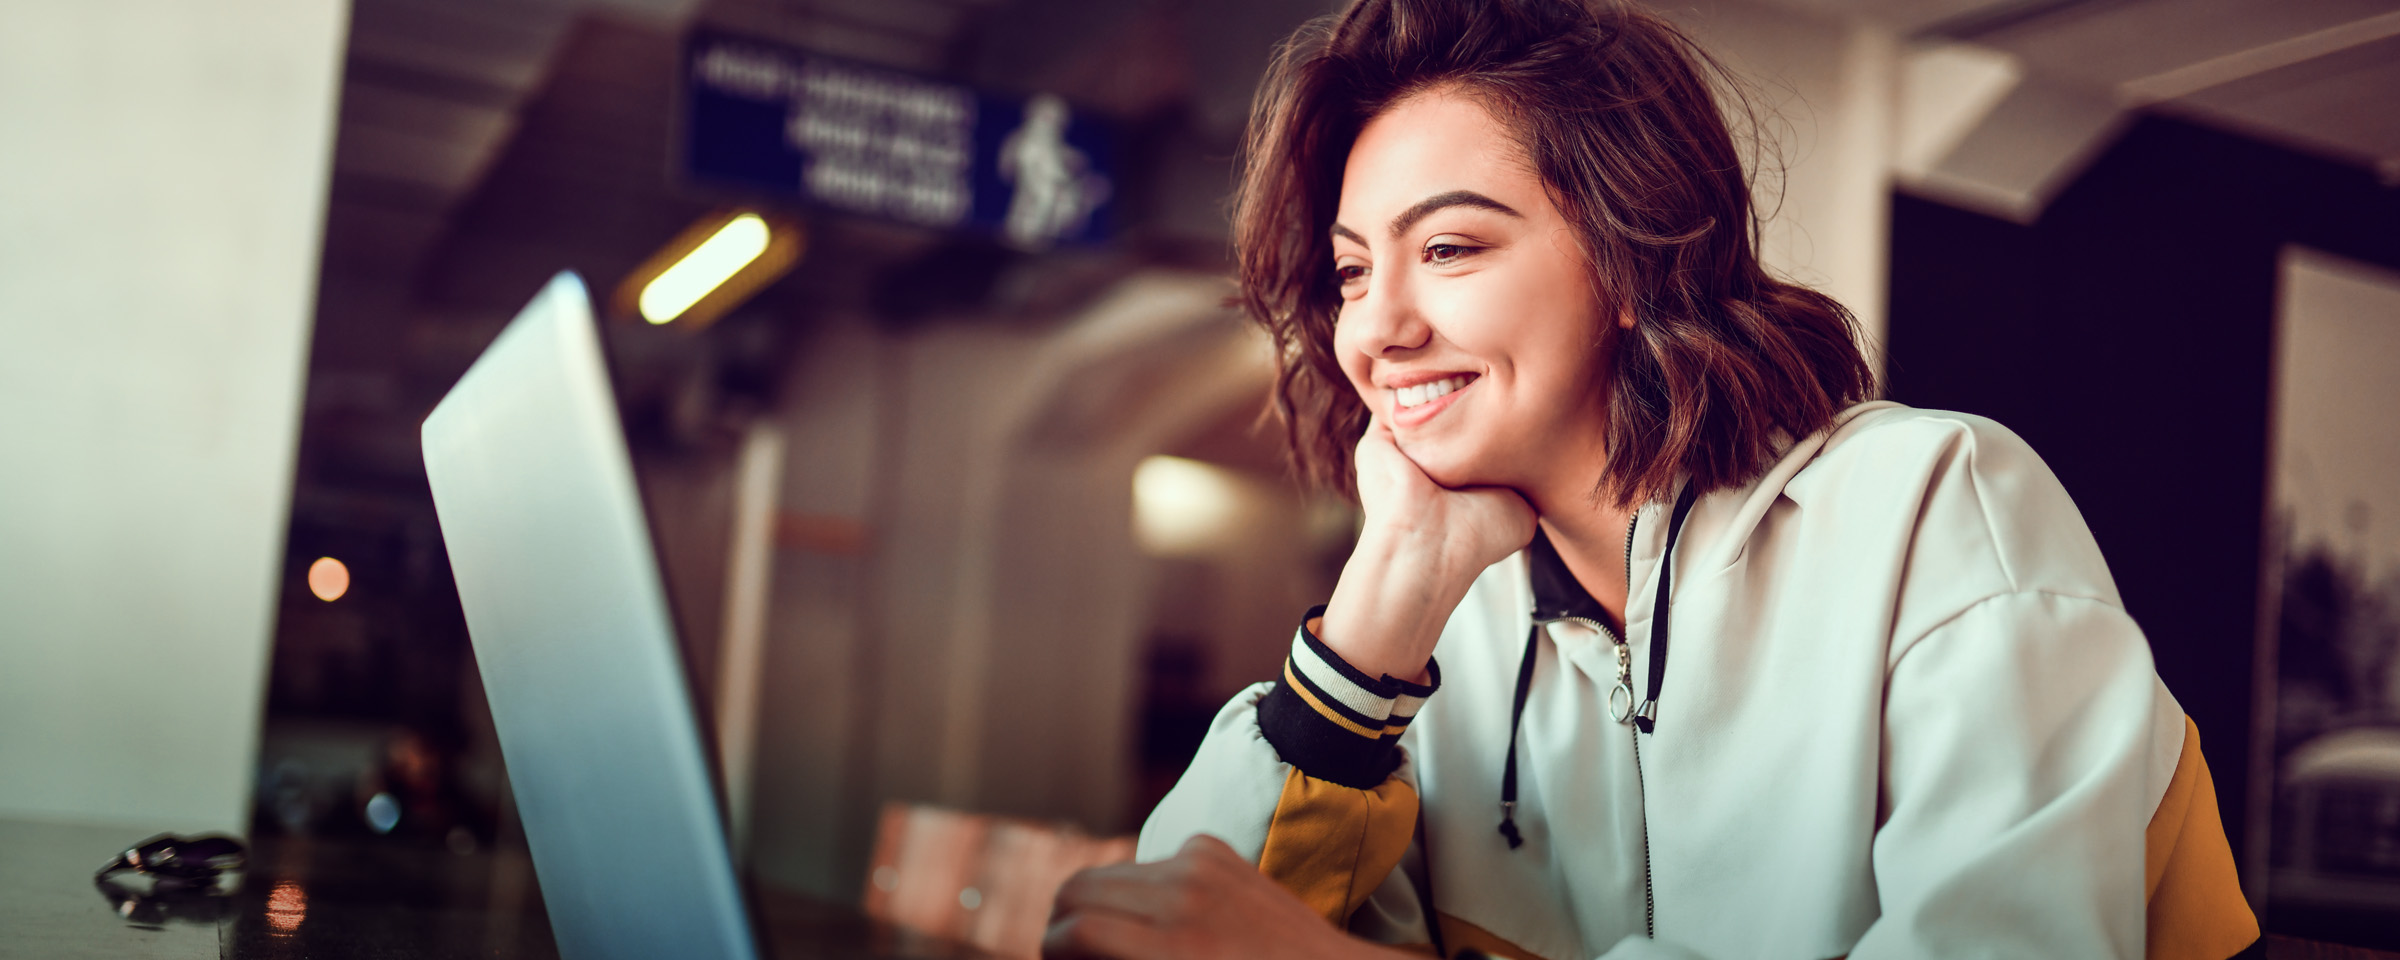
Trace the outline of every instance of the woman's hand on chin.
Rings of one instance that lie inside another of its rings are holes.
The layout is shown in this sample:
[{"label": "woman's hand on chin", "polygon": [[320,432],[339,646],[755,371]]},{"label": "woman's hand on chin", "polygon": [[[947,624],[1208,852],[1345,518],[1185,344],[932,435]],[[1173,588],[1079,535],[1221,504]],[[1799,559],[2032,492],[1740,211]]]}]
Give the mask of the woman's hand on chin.
[{"label": "woman's hand on chin", "polygon": [[1319,628],[1319,637],[1347,662],[1372,677],[1380,674],[1421,682],[1440,630],[1477,575],[1530,542],[1535,530],[1535,512],[1517,492],[1503,487],[1446,488],[1434,482],[1397,445],[1389,428],[1379,418],[1372,420],[1355,454],[1358,493],[1366,517],[1361,536],[1338,582]]},{"label": "woman's hand on chin", "polygon": [[1524,547],[1533,537],[1536,516],[1528,503],[1511,488],[1492,486],[1444,487],[1435,481],[1398,447],[1393,432],[1379,418],[1372,420],[1354,455],[1360,497],[1366,517],[1365,534],[1384,533],[1440,550],[1444,559],[1461,568],[1469,581],[1487,567]]},{"label": "woman's hand on chin", "polygon": [[1043,946],[1043,955],[1054,960],[1139,960],[1323,958],[1412,956],[1354,938],[1337,928],[1216,838],[1200,835],[1187,842],[1174,858],[1147,864],[1120,864],[1081,871],[1061,887]]}]

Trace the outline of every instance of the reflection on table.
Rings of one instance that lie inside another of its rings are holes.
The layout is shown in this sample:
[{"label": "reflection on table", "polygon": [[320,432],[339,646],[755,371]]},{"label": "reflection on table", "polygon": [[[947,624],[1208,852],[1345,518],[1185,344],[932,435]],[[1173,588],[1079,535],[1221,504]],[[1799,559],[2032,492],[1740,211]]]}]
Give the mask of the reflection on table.
[{"label": "reflection on table", "polygon": [[[92,873],[117,852],[149,835],[142,830],[0,819],[0,958],[143,960],[317,958],[440,960],[501,957],[547,960],[558,956],[530,861],[522,852],[484,850],[462,854],[441,846],[416,846],[357,839],[261,838],[252,850],[248,871],[232,891],[162,890],[140,875],[117,875],[111,889],[96,882]],[[951,943],[873,922],[851,907],[761,890],[779,960],[861,957],[963,958],[981,955]]]}]

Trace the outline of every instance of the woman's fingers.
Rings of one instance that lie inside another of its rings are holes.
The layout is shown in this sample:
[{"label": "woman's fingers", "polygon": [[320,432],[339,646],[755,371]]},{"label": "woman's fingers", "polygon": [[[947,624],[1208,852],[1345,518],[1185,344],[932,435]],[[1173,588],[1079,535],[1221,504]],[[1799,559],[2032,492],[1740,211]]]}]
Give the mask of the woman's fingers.
[{"label": "woman's fingers", "polygon": [[1226,843],[1212,836],[1197,835],[1186,842],[1175,857],[1150,863],[1124,863],[1086,869],[1070,877],[1057,894],[1053,916],[1058,917],[1080,910],[1101,910],[1140,918],[1153,923],[1174,923],[1195,913],[1197,899],[1226,878],[1211,875],[1233,870],[1249,876],[1256,870]]},{"label": "woman's fingers", "polygon": [[1096,910],[1139,917],[1154,922],[1169,919],[1178,912],[1180,898],[1185,895],[1179,883],[1181,869],[1172,860],[1146,864],[1122,864],[1086,869],[1072,876],[1060,889],[1054,908],[1054,916],[1064,916],[1077,911]]},{"label": "woman's fingers", "polygon": [[1383,510],[1422,509],[1426,501],[1441,490],[1397,444],[1395,435],[1380,418],[1372,418],[1357,447],[1353,464],[1356,475],[1356,484],[1361,504],[1371,518]]},{"label": "woman's fingers", "polygon": [[1049,960],[1085,960],[1089,958],[1149,958],[1173,956],[1167,934],[1155,926],[1132,917],[1093,909],[1064,912],[1046,929],[1041,955]]},{"label": "woman's fingers", "polygon": [[1534,513],[1529,503],[1513,489],[1487,486],[1445,487],[1432,480],[1397,444],[1395,436],[1379,417],[1372,418],[1360,442],[1356,459],[1358,493],[1369,522],[1396,521],[1419,527],[1430,525],[1444,529],[1443,538],[1461,546],[1483,564],[1495,562],[1527,544],[1533,536]]},{"label": "woman's fingers", "polygon": [[1179,855],[1190,855],[1196,857],[1209,857],[1221,862],[1232,860],[1247,863],[1230,845],[1216,836],[1205,834],[1196,834],[1183,844],[1179,851]]},{"label": "woman's fingers", "polygon": [[1479,520],[1492,534],[1498,546],[1506,547],[1497,556],[1504,556],[1521,548],[1531,540],[1537,517],[1531,505],[1514,489],[1503,487],[1481,487],[1459,492],[1475,504]]},{"label": "woman's fingers", "polygon": [[1202,836],[1188,841],[1176,856],[1164,861],[1097,868],[1080,872],[1063,887],[1043,945],[1046,958],[1153,958],[1218,957],[1260,960],[1283,957],[1321,960],[1357,946],[1217,838]]},{"label": "woman's fingers", "polygon": [[1393,444],[1396,448],[1396,438],[1389,425],[1379,414],[1371,414],[1369,424],[1369,433],[1380,438],[1383,442]]}]

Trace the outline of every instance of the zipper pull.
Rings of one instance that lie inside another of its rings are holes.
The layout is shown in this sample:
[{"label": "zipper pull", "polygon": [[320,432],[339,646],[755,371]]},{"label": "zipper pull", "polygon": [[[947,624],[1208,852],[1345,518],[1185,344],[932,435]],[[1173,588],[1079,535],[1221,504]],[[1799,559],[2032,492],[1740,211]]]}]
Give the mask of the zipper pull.
[{"label": "zipper pull", "polygon": [[1608,694],[1608,709],[1613,720],[1621,724],[1629,722],[1634,713],[1635,698],[1630,683],[1631,676],[1629,646],[1621,640],[1614,644],[1617,662],[1617,682]]}]

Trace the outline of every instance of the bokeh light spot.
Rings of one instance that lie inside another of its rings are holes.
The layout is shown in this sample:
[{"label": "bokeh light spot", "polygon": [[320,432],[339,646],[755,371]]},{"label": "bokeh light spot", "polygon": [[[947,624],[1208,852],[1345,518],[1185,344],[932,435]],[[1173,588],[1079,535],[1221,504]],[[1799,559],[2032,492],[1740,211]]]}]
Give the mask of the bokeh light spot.
[{"label": "bokeh light spot", "polygon": [[397,799],[387,792],[377,792],[364,805],[363,818],[371,830],[378,834],[387,834],[397,826],[402,816],[402,809]]},{"label": "bokeh light spot", "polygon": [[1185,556],[1206,554],[1229,541],[1242,514],[1245,493],[1242,483],[1226,468],[1194,460],[1164,455],[1148,457],[1138,464],[1133,475],[1134,534],[1144,550],[1154,556]]},{"label": "bokeh light spot", "polygon": [[289,879],[277,881],[268,894],[266,905],[265,917],[272,936],[289,936],[304,922],[307,909],[307,899],[304,889]]},{"label": "bokeh light spot", "polygon": [[321,600],[330,602],[338,599],[348,591],[351,580],[350,573],[345,564],[333,557],[321,557],[312,563],[307,572],[307,582],[312,593]]}]

